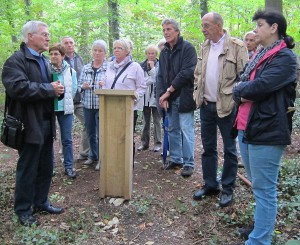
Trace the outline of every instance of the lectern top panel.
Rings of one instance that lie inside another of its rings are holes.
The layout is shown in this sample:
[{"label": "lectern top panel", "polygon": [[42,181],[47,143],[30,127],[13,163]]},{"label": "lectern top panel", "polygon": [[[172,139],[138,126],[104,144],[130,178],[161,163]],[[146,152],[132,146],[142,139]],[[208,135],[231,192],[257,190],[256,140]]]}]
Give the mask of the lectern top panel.
[{"label": "lectern top panel", "polygon": [[99,90],[95,90],[95,93],[99,95],[103,95],[116,96],[134,96],[132,97],[136,98],[136,94],[134,90],[125,90],[109,89],[97,89]]}]

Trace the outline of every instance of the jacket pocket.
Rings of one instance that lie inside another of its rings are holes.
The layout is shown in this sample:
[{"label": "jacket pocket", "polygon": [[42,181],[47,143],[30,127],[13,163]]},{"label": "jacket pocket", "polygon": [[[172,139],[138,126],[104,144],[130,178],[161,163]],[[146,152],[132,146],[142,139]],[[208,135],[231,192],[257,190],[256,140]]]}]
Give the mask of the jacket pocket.
[{"label": "jacket pocket", "polygon": [[225,80],[228,81],[232,81],[236,79],[237,75],[237,70],[236,72],[237,64],[236,58],[231,55],[230,55],[224,60],[223,69],[223,75]]}]

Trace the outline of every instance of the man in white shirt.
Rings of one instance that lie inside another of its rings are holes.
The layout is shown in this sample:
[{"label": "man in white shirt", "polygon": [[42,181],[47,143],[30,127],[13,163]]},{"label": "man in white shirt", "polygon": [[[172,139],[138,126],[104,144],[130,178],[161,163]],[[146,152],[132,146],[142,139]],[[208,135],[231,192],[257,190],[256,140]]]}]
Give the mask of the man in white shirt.
[{"label": "man in white shirt", "polygon": [[194,200],[201,200],[204,196],[217,195],[220,191],[219,183],[217,176],[218,163],[217,140],[217,127],[222,135],[224,150],[224,161],[221,179],[222,191],[220,198],[220,206],[223,207],[229,206],[232,202],[238,163],[235,140],[231,136],[231,130],[234,118],[234,102],[232,98],[232,89],[236,81],[239,74],[248,60],[248,53],[243,41],[230,37],[229,33],[223,29],[223,19],[218,13],[208,13],[202,17],[202,31],[207,39],[200,48],[200,53],[197,65],[195,71],[195,85],[194,98],[199,109],[200,107],[201,133],[201,137],[204,151],[202,155],[202,165],[203,177],[205,184],[203,188],[195,192],[193,196]]}]

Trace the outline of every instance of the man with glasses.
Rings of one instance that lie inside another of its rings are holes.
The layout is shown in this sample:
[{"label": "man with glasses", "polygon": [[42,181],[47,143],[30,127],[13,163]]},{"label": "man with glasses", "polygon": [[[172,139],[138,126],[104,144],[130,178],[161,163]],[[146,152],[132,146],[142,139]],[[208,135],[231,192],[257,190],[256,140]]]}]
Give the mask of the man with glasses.
[{"label": "man with glasses", "polygon": [[38,225],[38,220],[33,215],[34,213],[41,212],[53,214],[59,214],[64,212],[63,208],[52,206],[49,202],[48,195],[52,177],[53,167],[53,139],[55,136],[55,127],[54,98],[59,97],[64,93],[64,88],[59,81],[51,82],[51,76],[47,60],[41,53],[49,49],[50,33],[49,35],[47,24],[39,21],[29,21],[23,27],[22,33],[23,41],[18,52],[15,52],[4,64],[2,76],[2,81],[5,87],[8,101],[8,114],[21,120],[24,124],[25,132],[23,146],[18,150],[19,158],[17,163],[14,208],[15,212],[18,217],[20,224],[27,226]]},{"label": "man with glasses", "polygon": [[218,195],[220,191],[219,182],[217,177],[218,163],[217,140],[217,128],[219,128],[223,141],[224,161],[221,179],[222,191],[219,204],[222,208],[228,206],[232,203],[238,162],[237,157],[236,144],[231,134],[234,117],[234,102],[232,96],[232,89],[237,80],[239,74],[243,69],[248,60],[248,53],[243,41],[231,37],[228,32],[223,29],[223,19],[218,13],[208,13],[202,17],[202,31],[207,40],[200,46],[200,53],[195,72],[195,85],[194,98],[198,107],[200,107],[201,137],[204,151],[202,155],[202,171],[205,184],[203,188],[195,192],[193,196],[194,200],[200,200],[205,196]]}]

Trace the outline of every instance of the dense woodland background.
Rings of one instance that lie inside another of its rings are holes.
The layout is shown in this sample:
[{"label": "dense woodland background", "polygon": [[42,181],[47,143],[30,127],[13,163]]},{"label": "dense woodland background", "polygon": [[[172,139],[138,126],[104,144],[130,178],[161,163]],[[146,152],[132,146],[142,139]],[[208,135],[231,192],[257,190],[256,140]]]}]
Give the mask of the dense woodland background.
[{"label": "dense woodland background", "polygon": [[51,34],[51,43],[60,41],[61,36],[72,35],[77,43],[77,50],[83,57],[86,63],[91,59],[91,45],[95,39],[102,39],[110,43],[110,52],[113,40],[120,37],[131,39],[134,43],[133,57],[138,61],[144,60],[144,48],[150,44],[157,44],[162,37],[161,21],[165,18],[175,18],[181,25],[181,34],[197,48],[204,38],[201,32],[201,17],[204,13],[212,11],[220,13],[223,17],[225,22],[225,28],[230,31],[232,36],[243,38],[244,33],[254,28],[254,24],[251,20],[254,12],[260,8],[264,8],[267,1],[272,6],[282,2],[282,10],[288,21],[288,33],[294,37],[297,43],[296,52],[300,55],[300,11],[300,0],[190,0],[77,0],[0,0],[0,72],[5,60],[18,48],[21,41],[21,29],[24,23],[29,20],[40,20],[48,23]]}]

